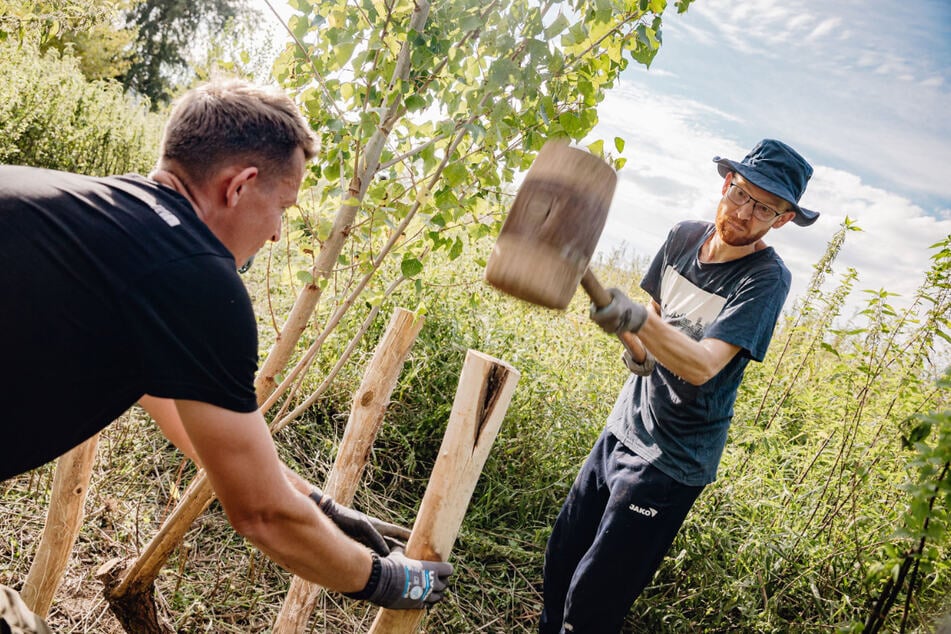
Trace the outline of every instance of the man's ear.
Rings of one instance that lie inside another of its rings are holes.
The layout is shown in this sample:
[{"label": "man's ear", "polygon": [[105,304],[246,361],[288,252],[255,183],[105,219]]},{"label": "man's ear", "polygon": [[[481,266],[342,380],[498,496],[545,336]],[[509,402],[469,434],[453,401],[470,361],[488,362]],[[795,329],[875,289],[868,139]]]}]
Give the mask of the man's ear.
[{"label": "man's ear", "polygon": [[732,181],[733,177],[733,171],[727,173],[727,174],[724,178],[724,182],[722,187],[721,196],[725,196],[728,189]]},{"label": "man's ear", "polygon": [[240,197],[244,194],[246,185],[256,178],[259,171],[257,167],[251,166],[243,169],[232,176],[226,183],[226,205],[229,207],[235,207],[238,203]]},{"label": "man's ear", "polygon": [[777,217],[772,224],[770,228],[776,229],[780,228],[795,217],[795,212],[789,211]]}]

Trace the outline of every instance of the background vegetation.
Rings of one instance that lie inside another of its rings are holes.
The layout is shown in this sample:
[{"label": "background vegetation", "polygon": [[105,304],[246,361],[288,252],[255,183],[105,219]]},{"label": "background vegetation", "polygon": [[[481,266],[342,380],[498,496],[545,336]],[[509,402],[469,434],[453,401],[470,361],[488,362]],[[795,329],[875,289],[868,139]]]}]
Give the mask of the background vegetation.
[{"label": "background vegetation", "polygon": [[[840,315],[846,296],[856,292],[860,271],[835,269],[837,251],[856,225],[848,220],[818,264],[809,291],[779,324],[767,360],[748,369],[719,480],[702,495],[653,583],[631,610],[629,631],[860,632],[932,631],[939,616],[951,610],[951,546],[947,532],[951,495],[951,421],[947,364],[951,247],[947,238],[935,245],[933,261],[909,310],[897,310],[887,292],[868,293],[863,313]],[[319,484],[333,459],[361,373],[394,305],[417,310],[427,320],[398,386],[355,507],[411,525],[439,444],[466,349],[474,348],[504,359],[520,369],[522,378],[452,554],[458,570],[452,594],[429,615],[428,632],[533,632],[539,608],[544,540],[575,473],[602,426],[625,374],[617,345],[588,324],[580,296],[564,313],[544,311],[498,295],[479,282],[491,235],[510,196],[499,183],[490,201],[468,216],[440,217],[438,206],[453,207],[452,198],[423,199],[433,205],[406,234],[424,238],[395,250],[399,257],[382,260],[357,296],[350,293],[393,231],[396,209],[409,212],[405,199],[385,204],[387,188],[408,178],[395,168],[370,191],[352,243],[320,283],[323,295],[312,323],[327,324],[348,301],[355,309],[342,314],[298,387],[280,405],[296,406],[310,393],[320,398],[277,437],[284,457]],[[158,118],[110,81],[88,81],[68,50],[46,49],[28,38],[8,38],[0,46],[0,160],[97,173],[147,170],[154,160]],[[103,561],[136,553],[168,514],[195,472],[135,409],[104,433],[82,533],[50,620],[60,632],[115,632],[93,573]],[[158,581],[159,599],[181,632],[267,632],[286,592],[289,577],[234,534],[215,505],[193,527]],[[268,348],[299,293],[314,283],[314,255],[326,240],[342,191],[311,189],[289,219],[285,240],[259,259],[248,278],[260,318],[263,350]],[[18,586],[26,574],[42,525],[52,478],[51,465],[0,484],[0,582]],[[364,631],[374,611],[329,593],[314,615],[313,631]],[[620,252],[597,263],[601,278],[636,295],[644,261]],[[379,314],[338,375],[332,368],[375,310]],[[494,155],[476,131],[468,154],[471,171]],[[447,190],[477,191],[469,171],[448,171]],[[517,148],[504,147],[513,170],[534,142],[529,127]],[[354,140],[341,136],[333,140],[338,164],[346,166]],[[562,120],[582,134],[594,120],[565,109]],[[426,176],[439,162],[422,150],[419,164]],[[294,358],[323,335],[309,328]],[[578,94],[583,113],[597,104],[586,88]],[[302,102],[318,96],[301,80]],[[488,112],[513,122],[513,112]],[[298,26],[304,40],[313,23]],[[333,137],[333,120],[322,127]]]}]

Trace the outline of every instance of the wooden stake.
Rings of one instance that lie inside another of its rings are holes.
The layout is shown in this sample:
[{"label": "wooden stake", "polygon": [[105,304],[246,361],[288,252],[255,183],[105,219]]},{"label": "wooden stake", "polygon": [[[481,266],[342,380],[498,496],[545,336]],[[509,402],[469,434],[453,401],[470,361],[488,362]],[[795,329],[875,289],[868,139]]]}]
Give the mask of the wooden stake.
[{"label": "wooden stake", "polygon": [[[477,351],[469,350],[462,371],[443,441],[406,548],[406,556],[417,559],[447,561],[473,492],[509,404],[520,373],[507,364]],[[424,610],[394,610],[380,609],[369,634],[407,634],[416,631],[425,614]]]},{"label": "wooden stake", "polygon": [[[345,507],[351,505],[380,427],[392,393],[409,352],[423,324],[424,319],[405,309],[397,308],[366,370],[361,384],[354,397],[348,421],[335,462],[328,476],[324,491]],[[305,631],[315,605],[323,589],[319,586],[295,576],[292,580],[289,590],[273,628],[274,634],[291,634]]]},{"label": "wooden stake", "polygon": [[98,440],[98,433],[59,458],[55,470],[51,499],[41,540],[33,560],[21,594],[22,599],[31,610],[43,618],[47,616],[55,593],[60,583],[82,523],[84,504],[88,491],[92,467],[95,459]]}]

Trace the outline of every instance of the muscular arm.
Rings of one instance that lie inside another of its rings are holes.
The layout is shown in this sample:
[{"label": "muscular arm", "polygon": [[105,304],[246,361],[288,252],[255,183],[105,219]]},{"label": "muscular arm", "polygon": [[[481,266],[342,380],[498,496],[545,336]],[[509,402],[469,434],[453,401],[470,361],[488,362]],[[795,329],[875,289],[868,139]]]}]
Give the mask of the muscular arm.
[{"label": "muscular arm", "polygon": [[669,370],[689,383],[699,386],[707,382],[725,367],[741,348],[716,338],[707,338],[697,342],[678,329],[664,322],[660,315],[659,307],[656,302],[652,302],[652,310],[647,310],[647,319],[637,334],[659,363]]},{"label": "muscular arm", "polygon": [[280,462],[265,422],[260,413],[238,413],[201,402],[144,397],[140,402],[158,422],[170,440],[204,467],[214,490],[234,528],[268,556],[294,574],[330,589],[345,592],[356,592],[364,587],[370,574],[371,560],[368,550],[342,533],[330,519],[322,513],[306,495],[311,489],[310,485]]}]

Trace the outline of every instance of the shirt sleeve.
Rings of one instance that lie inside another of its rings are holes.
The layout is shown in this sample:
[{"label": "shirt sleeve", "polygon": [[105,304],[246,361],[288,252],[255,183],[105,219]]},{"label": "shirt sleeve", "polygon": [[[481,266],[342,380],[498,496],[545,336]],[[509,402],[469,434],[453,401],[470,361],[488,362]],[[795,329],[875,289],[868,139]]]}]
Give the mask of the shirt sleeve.
[{"label": "shirt sleeve", "polygon": [[751,359],[760,362],[764,359],[776,324],[789,291],[790,277],[780,274],[752,275],[738,286],[717,318],[706,330],[704,337],[719,339],[740,347]]},{"label": "shirt sleeve", "polygon": [[662,275],[667,259],[667,252],[676,231],[676,225],[668,234],[667,238],[662,246],[655,255],[647,271],[643,277],[640,285],[643,290],[649,294],[654,301],[660,303],[660,284]]},{"label": "shirt sleeve", "polygon": [[238,412],[251,412],[257,409],[253,378],[257,368],[257,331],[250,299],[230,260],[216,255],[201,255],[164,265],[139,282],[137,287],[128,291],[129,327],[134,344],[139,350],[147,393],[158,397],[201,401]]}]

